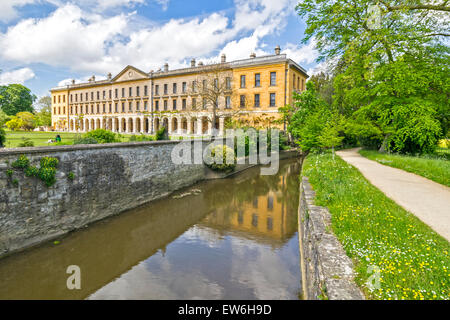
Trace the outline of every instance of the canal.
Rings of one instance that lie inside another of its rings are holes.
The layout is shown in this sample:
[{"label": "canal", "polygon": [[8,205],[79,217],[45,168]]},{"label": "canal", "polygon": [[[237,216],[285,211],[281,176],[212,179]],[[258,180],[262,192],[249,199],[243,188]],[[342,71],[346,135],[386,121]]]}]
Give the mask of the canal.
[{"label": "canal", "polygon": [[[285,160],[280,162],[279,174],[272,176],[260,176],[260,169],[255,167],[226,179],[202,182],[164,198],[135,209],[101,221],[58,240],[0,259],[0,299],[300,299],[301,283],[297,213],[298,207],[300,162],[296,160]],[[80,266],[81,274],[81,290],[69,290],[65,284],[69,275],[65,272],[70,265]]]}]

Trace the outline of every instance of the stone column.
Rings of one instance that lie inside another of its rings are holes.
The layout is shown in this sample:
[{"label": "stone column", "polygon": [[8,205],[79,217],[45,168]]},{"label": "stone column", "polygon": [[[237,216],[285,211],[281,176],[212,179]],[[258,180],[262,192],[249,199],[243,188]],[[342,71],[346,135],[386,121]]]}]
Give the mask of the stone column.
[{"label": "stone column", "polygon": [[168,134],[171,135],[172,133],[172,118],[168,118]]},{"label": "stone column", "polygon": [[141,116],[140,119],[141,124],[140,127],[140,132],[142,135],[145,131],[145,120],[144,116]]},{"label": "stone column", "polygon": [[219,120],[219,135],[222,136],[224,135],[224,131],[225,119],[222,117],[220,117]]},{"label": "stone column", "polygon": [[115,122],[115,118],[112,118],[112,131],[115,132],[116,132]]},{"label": "stone column", "polygon": [[133,129],[132,133],[137,133],[137,118],[135,117],[133,117]]},{"label": "stone column", "polygon": [[177,130],[177,134],[179,135],[182,135],[182,118],[180,117],[178,118],[177,119],[178,126]]},{"label": "stone column", "polygon": [[202,130],[203,132],[202,128],[203,124],[202,126],[202,118],[198,118],[197,121],[197,135],[202,135]]},{"label": "stone column", "polygon": [[187,118],[187,133],[188,135],[192,134],[192,127],[193,123],[191,118]]},{"label": "stone column", "polygon": [[122,117],[119,117],[118,120],[118,129],[119,133],[120,133],[124,132],[122,130],[122,121],[123,121]]}]

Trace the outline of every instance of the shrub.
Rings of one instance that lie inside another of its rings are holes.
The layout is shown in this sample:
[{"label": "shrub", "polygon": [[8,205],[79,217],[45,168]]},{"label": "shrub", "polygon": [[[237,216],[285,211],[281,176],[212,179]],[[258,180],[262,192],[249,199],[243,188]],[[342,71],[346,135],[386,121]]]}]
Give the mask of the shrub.
[{"label": "shrub", "polygon": [[25,169],[26,168],[29,166],[30,160],[24,155],[20,155],[18,159],[14,162],[12,163],[12,167],[17,168]]},{"label": "shrub", "polygon": [[6,134],[4,130],[5,129],[0,128],[0,148],[4,147],[4,144],[6,140]]},{"label": "shrub", "polygon": [[29,167],[25,168],[24,172],[27,177],[38,177],[39,173],[39,169],[37,167],[33,166],[27,166]]},{"label": "shrub", "polygon": [[118,142],[118,139],[116,134],[110,131],[103,129],[97,129],[87,133],[82,137],[87,138],[91,138],[95,139],[98,143],[111,143]]},{"label": "shrub", "polygon": [[156,133],[156,140],[165,140],[166,136],[166,128],[164,127],[160,128]]},{"label": "shrub", "polygon": [[143,141],[153,141],[156,139],[152,136],[151,136],[140,134],[142,135],[136,136],[138,135],[132,135],[129,139],[130,142]]},{"label": "shrub", "polygon": [[58,166],[59,162],[60,161],[56,158],[47,157],[43,157],[42,159],[41,157],[40,163],[41,167],[47,167],[56,168]]},{"label": "shrub", "polygon": [[74,180],[74,173],[73,172],[69,172],[68,176],[67,176],[69,180]]},{"label": "shrub", "polygon": [[23,141],[17,146],[20,147],[34,147],[34,143],[31,139],[27,138],[22,138]]},{"label": "shrub", "polygon": [[38,175],[39,177],[46,185],[48,187],[52,186],[56,181],[56,168],[52,167],[41,167],[39,170]]},{"label": "shrub", "polygon": [[96,144],[98,143],[96,139],[92,138],[79,138],[74,140],[74,145],[85,144]]},{"label": "shrub", "polygon": [[[207,152],[206,165],[210,168],[215,171],[224,172],[229,172],[234,170],[236,165],[236,158],[234,150],[225,145],[217,145],[210,147],[210,152]],[[215,160],[216,155],[222,158],[222,163],[216,163]],[[228,162],[233,162],[230,164],[226,163],[228,158]],[[229,160],[232,159],[232,161]]]}]

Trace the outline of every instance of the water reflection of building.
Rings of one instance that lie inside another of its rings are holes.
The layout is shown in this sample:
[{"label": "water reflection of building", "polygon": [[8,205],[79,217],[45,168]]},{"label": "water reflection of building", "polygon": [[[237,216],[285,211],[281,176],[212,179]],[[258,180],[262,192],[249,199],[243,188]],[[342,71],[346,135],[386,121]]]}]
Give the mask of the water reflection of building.
[{"label": "water reflection of building", "polygon": [[296,208],[287,204],[286,194],[282,191],[286,190],[286,175],[280,175],[276,188],[271,189],[263,195],[254,195],[245,201],[241,202],[234,199],[232,205],[220,208],[218,208],[204,219],[201,224],[212,228],[229,232],[237,232],[248,238],[249,237],[276,245],[281,245],[286,240],[290,238],[296,231]]}]

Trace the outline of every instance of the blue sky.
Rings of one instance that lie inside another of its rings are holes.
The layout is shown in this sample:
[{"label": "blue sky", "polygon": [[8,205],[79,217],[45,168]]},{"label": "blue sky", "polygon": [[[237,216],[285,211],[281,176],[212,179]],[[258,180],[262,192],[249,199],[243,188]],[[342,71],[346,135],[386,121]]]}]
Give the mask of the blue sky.
[{"label": "blue sky", "polygon": [[317,53],[312,42],[301,44],[305,25],[295,12],[296,0],[200,0],[194,1],[184,0],[0,0],[0,84],[23,83],[39,96],[47,95],[50,88],[66,83],[72,79],[81,82],[95,74],[98,80],[104,78],[109,71],[115,75],[127,65],[132,65],[147,72],[161,68],[166,61],[171,69],[187,66],[191,58],[207,63],[217,61],[222,53],[227,54],[227,60],[246,58],[253,52],[259,55],[272,54],[276,45],[280,45],[284,53],[311,72],[316,65]]}]

